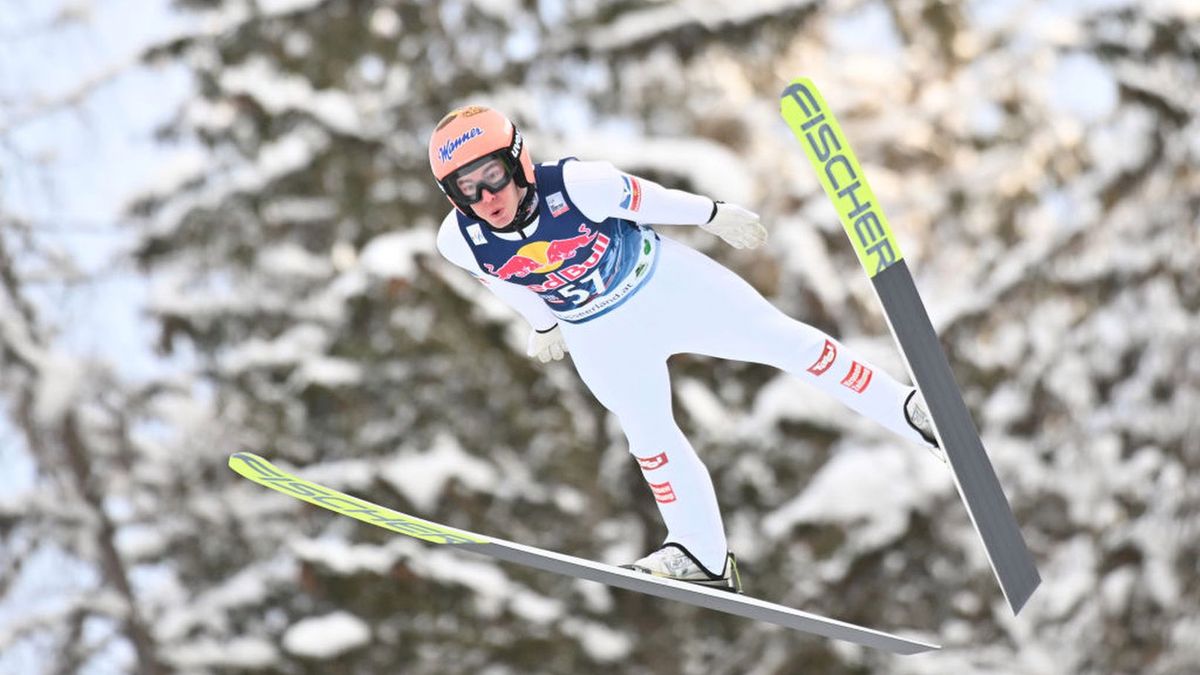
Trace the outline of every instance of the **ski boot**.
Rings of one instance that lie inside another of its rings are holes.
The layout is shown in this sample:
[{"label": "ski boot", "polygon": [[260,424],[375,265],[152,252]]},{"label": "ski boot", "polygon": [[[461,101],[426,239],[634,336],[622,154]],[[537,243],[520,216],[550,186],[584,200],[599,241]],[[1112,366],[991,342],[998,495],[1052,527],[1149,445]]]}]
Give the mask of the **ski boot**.
[{"label": "ski boot", "polygon": [[727,554],[724,567],[720,574],[714,574],[698,562],[686,548],[679,544],[668,542],[657,550],[631,564],[623,565],[621,567],[663,578],[673,579],[740,594],[743,591],[735,555],[731,552]]},{"label": "ski boot", "polygon": [[933,428],[931,418],[922,400],[918,395],[918,391],[914,388],[905,400],[904,407],[905,418],[910,426],[919,432],[929,447],[930,452],[945,464],[947,460],[944,450],[940,448]]}]

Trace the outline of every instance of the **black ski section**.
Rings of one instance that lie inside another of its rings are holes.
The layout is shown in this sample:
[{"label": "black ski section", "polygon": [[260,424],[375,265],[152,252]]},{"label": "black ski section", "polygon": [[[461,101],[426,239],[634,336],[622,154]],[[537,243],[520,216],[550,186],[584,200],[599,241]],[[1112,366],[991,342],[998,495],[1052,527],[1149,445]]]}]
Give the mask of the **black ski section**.
[{"label": "black ski section", "polygon": [[872,281],[916,384],[926,400],[942,448],[946,451],[959,491],[984,545],[996,576],[1014,614],[1018,613],[1041,582],[1040,576],[962,396],[944,352],[905,261],[901,259],[874,276]]}]

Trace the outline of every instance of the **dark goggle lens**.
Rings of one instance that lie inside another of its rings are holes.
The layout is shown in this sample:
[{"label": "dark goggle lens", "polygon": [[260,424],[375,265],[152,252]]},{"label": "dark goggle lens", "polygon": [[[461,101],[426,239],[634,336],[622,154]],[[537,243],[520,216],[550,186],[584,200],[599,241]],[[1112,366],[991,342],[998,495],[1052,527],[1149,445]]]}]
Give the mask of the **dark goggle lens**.
[{"label": "dark goggle lens", "polygon": [[486,189],[494,194],[508,185],[513,179],[513,169],[499,158],[487,157],[465,167],[448,177],[445,182],[452,196],[462,204],[477,204],[482,198],[482,191]]}]

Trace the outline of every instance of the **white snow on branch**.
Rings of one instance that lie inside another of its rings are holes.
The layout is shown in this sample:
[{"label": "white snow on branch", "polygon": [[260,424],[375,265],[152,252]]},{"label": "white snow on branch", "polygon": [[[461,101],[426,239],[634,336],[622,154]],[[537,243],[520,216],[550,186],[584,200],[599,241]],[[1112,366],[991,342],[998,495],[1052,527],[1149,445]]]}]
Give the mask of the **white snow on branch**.
[{"label": "white snow on branch", "polygon": [[513,613],[525,620],[533,623],[545,625],[558,620],[562,617],[566,610],[564,603],[559,600],[546,597],[528,590],[523,589],[515,593],[509,605]]},{"label": "white snow on branch", "polygon": [[203,180],[211,171],[211,156],[197,148],[180,148],[171,153],[166,160],[157,165],[152,176],[138,186],[136,191],[126,198],[126,211],[135,200],[151,198],[167,198],[186,188],[187,184]]},{"label": "white snow on branch", "polygon": [[57,598],[52,602],[33,603],[0,605],[0,654],[4,654],[9,648],[34,635],[66,625],[78,614],[90,614],[95,617],[125,618],[128,606],[122,598],[113,591],[93,590],[63,598]]},{"label": "white snow on branch", "polygon": [[221,583],[192,598],[186,603],[173,604],[156,620],[155,633],[160,640],[168,641],[180,639],[201,627],[217,630],[224,629],[230,612],[239,608],[257,605],[263,602],[275,585],[293,586],[297,571],[295,560],[282,556],[277,556],[270,559],[254,563],[238,571]]},{"label": "white snow on branch", "polygon": [[1104,119],[1114,112],[1118,103],[1118,89],[1116,79],[1111,71],[1094,56],[1089,54],[1071,54],[1059,59],[1046,82],[1047,96],[1052,109],[1073,116],[1083,122],[1092,122]]},{"label": "white snow on branch", "polygon": [[764,530],[773,537],[781,537],[797,523],[825,523],[842,524],[852,529],[855,546],[863,550],[873,550],[895,540],[907,531],[909,512],[929,506],[934,498],[950,485],[950,475],[946,466],[915,445],[890,443],[886,446],[873,448],[847,447],[841,449],[820,469],[804,492],[765,518]]},{"label": "white snow on branch", "polygon": [[164,658],[179,669],[217,669],[248,670],[266,669],[279,662],[279,654],[274,644],[267,640],[251,637],[235,637],[228,640],[218,640],[203,638],[176,645],[168,645],[163,647]]},{"label": "white snow on branch", "polygon": [[312,279],[322,279],[327,277],[333,272],[333,266],[328,256],[321,256],[310,252],[295,242],[283,242],[261,250],[257,256],[257,267],[268,274],[280,277],[292,277]]},{"label": "white snow on branch", "polygon": [[634,645],[634,639],[625,633],[619,632],[601,623],[573,618],[563,623],[563,632],[576,638],[590,657],[597,661],[608,663],[620,661],[629,655]]},{"label": "white snow on branch", "polygon": [[291,626],[283,636],[283,645],[286,651],[295,655],[315,659],[329,659],[367,644],[370,640],[370,628],[364,621],[347,612],[339,611],[324,616],[304,619]]},{"label": "white snow on branch", "polygon": [[254,57],[242,64],[223,71],[220,77],[220,84],[228,93],[248,95],[260,103],[270,114],[277,115],[292,110],[306,112],[329,127],[343,134],[359,136],[363,132],[364,122],[359,113],[359,107],[349,95],[339,90],[315,90],[307,79],[299,75],[283,73],[264,57]]},{"label": "white snow on branch", "polygon": [[454,438],[444,434],[439,436],[427,451],[406,451],[383,468],[380,473],[383,479],[405,494],[418,508],[425,512],[432,510],[446,484],[452,480],[457,480],[475,490],[486,490],[494,486],[498,478],[492,465],[465,452]]},{"label": "white snow on branch", "polygon": [[225,372],[232,374],[256,368],[269,368],[293,365],[304,361],[314,355],[323,354],[330,340],[325,330],[312,324],[299,324],[272,340],[251,339],[231,350],[218,359],[221,369]]},{"label": "white snow on branch", "polygon": [[378,575],[385,575],[397,562],[403,554],[399,547],[384,547],[368,544],[351,544],[337,539],[324,538],[320,539],[302,539],[292,542],[290,547],[301,560],[321,565],[340,575],[348,576],[365,572]]},{"label": "white snow on branch", "polygon": [[359,362],[348,359],[322,356],[314,356],[303,361],[292,380],[302,385],[313,384],[331,388],[351,386],[361,383],[363,377],[363,365]]},{"label": "white snow on branch", "polygon": [[270,16],[274,16],[299,12],[315,8],[326,0],[257,0],[257,7],[262,14]]},{"label": "white snow on branch", "polygon": [[331,197],[305,196],[273,197],[262,206],[261,215],[264,221],[269,224],[290,224],[314,222],[333,219],[339,214],[338,204]]},{"label": "white snow on branch", "polygon": [[423,254],[433,254],[436,248],[436,229],[417,227],[378,236],[368,242],[359,255],[358,262],[361,267],[370,273],[387,278],[412,278],[416,273],[415,256]]},{"label": "white snow on branch", "polygon": [[43,424],[51,424],[62,418],[78,396],[79,391],[86,381],[89,369],[78,360],[60,352],[49,353],[42,362],[37,384],[34,413],[37,420]]},{"label": "white snow on branch", "polygon": [[[179,226],[184,216],[195,210],[215,207],[231,195],[242,193],[258,193],[268,184],[306,167],[314,157],[328,147],[331,141],[326,131],[311,125],[301,126],[291,133],[263,144],[253,161],[234,160],[221,174],[219,169],[209,168],[208,182],[192,194],[180,195],[170,200],[153,219],[150,229],[164,235]],[[151,189],[150,195],[158,194]]]},{"label": "white snow on branch", "polygon": [[716,438],[721,439],[728,438],[738,422],[714,392],[702,382],[694,378],[687,377],[679,379],[675,389],[680,402],[694,422]]},{"label": "white snow on branch", "polygon": [[749,22],[760,16],[813,4],[813,0],[748,0],[736,3],[715,3],[702,0],[686,0],[682,2],[659,5],[651,4],[646,10],[625,13],[615,21],[591,30],[588,35],[588,45],[596,51],[615,50],[631,44],[648,41],[659,35],[696,23],[710,29]]}]

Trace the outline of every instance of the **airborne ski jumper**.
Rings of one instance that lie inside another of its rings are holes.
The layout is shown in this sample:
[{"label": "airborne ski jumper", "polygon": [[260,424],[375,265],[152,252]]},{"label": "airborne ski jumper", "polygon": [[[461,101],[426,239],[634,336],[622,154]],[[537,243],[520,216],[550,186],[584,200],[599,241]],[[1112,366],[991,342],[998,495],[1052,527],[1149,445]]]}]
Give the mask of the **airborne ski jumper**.
[{"label": "airborne ski jumper", "polygon": [[736,591],[742,589],[733,554],[729,552],[716,496],[709,472],[673,419],[667,361],[672,354],[689,353],[771,365],[798,377],[907,440],[936,450],[933,430],[915,388],[904,385],[822,331],[785,315],[736,274],[699,252],[654,230],[658,225],[697,225],[737,248],[757,247],[767,239],[758,215],[742,207],[659,185],[601,162],[564,159],[535,165],[519,131],[505,116],[490,108],[470,106],[448,113],[437,126],[428,145],[432,174],[455,208],[441,224],[436,242],[441,255],[473,275],[530,323],[529,355],[545,363],[569,352],[578,373],[598,401],[616,416],[668,529],[664,546],[628,566],[635,571]]}]

